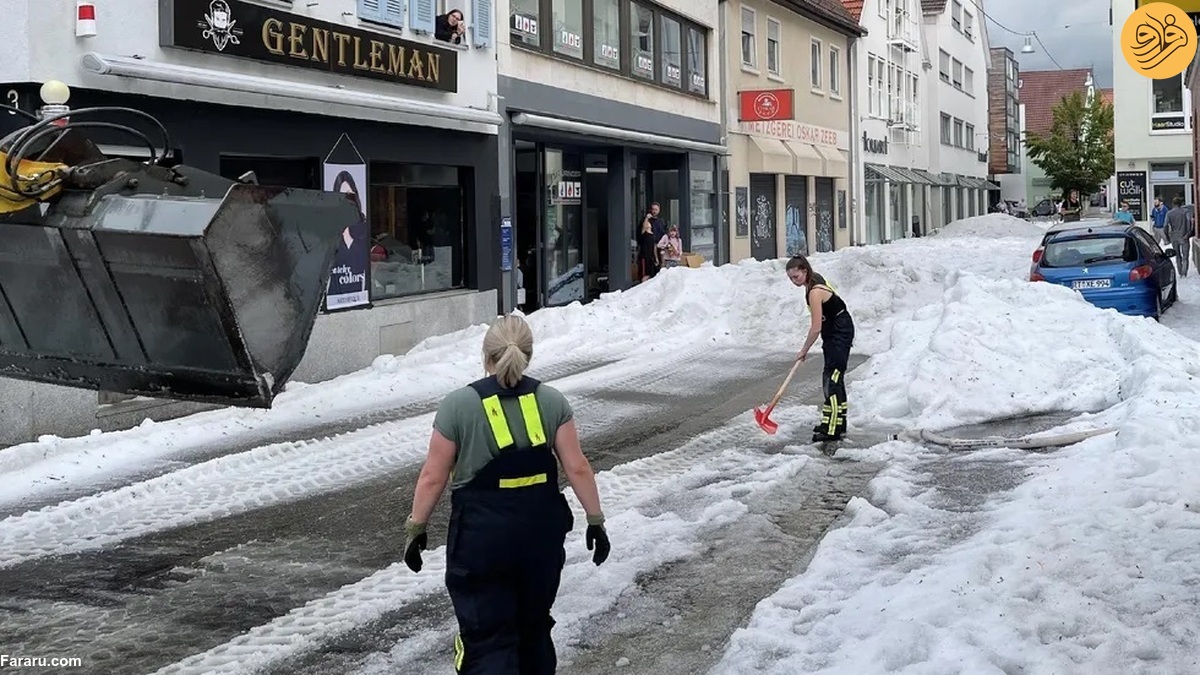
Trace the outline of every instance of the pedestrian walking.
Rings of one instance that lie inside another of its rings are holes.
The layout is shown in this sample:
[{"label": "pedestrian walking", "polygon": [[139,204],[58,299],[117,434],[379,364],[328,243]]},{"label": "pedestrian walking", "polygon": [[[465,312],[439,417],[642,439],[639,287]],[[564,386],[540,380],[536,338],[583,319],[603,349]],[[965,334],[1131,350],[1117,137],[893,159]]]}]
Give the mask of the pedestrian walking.
[{"label": "pedestrian walking", "polygon": [[1162,201],[1161,196],[1156,196],[1154,202],[1154,206],[1151,212],[1151,217],[1155,239],[1161,245],[1165,245],[1168,241],[1165,235],[1165,223],[1166,215],[1169,209]]},{"label": "pedestrian walking", "polygon": [[822,340],[824,363],[822,380],[824,399],[821,422],[814,429],[813,442],[837,440],[846,434],[847,427],[848,405],[844,379],[855,334],[854,323],[844,301],[820,274],[816,273],[805,255],[796,255],[786,263],[786,273],[795,286],[804,287],[811,318],[811,323],[806,340],[798,355],[799,360],[804,361],[819,336]]},{"label": "pedestrian walking", "polygon": [[1188,277],[1189,267],[1189,257],[1191,240],[1194,235],[1194,221],[1189,212],[1184,206],[1182,196],[1175,196],[1172,201],[1173,208],[1166,214],[1165,223],[1165,233],[1176,254],[1174,258],[1179,276]]},{"label": "pedestrian walking", "polygon": [[551,614],[565,561],[564,541],[573,524],[573,514],[557,483],[559,462],[587,517],[586,544],[597,566],[608,558],[610,546],[593,471],[581,448],[571,406],[561,392],[524,374],[533,353],[533,334],[525,320],[512,314],[495,321],[483,339],[483,362],[487,376],[445,396],[435,415],[428,454],[415,488],[411,514],[406,523],[405,563],[416,573],[422,568],[421,551],[427,547],[427,522],[447,483],[452,481],[445,579],[460,631],[454,642],[455,672],[465,675],[550,675],[556,671],[557,659],[550,632],[555,622]]}]

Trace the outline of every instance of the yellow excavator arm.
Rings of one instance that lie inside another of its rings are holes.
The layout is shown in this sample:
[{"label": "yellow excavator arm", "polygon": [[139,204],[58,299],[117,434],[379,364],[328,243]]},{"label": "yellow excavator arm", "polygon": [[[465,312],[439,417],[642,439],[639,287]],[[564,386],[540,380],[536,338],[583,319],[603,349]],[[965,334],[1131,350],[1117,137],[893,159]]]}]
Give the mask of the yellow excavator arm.
[{"label": "yellow excavator arm", "polygon": [[[70,168],[61,163],[21,160],[17,166],[16,183],[22,193],[41,192],[37,197],[32,197],[13,191],[13,178],[7,171],[7,156],[0,151],[0,215],[21,211],[40,201],[46,201],[61,192],[62,175]],[[47,186],[51,186],[43,192],[40,191]]]}]

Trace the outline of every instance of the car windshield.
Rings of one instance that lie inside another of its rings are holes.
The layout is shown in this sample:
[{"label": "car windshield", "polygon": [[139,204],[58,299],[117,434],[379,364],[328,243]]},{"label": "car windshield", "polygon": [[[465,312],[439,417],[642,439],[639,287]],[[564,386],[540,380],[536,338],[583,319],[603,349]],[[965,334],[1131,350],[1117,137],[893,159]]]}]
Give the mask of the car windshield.
[{"label": "car windshield", "polygon": [[1076,238],[1053,241],[1046,245],[1041,262],[1042,266],[1056,268],[1135,262],[1139,257],[1136,245],[1132,238],[1124,236]]}]

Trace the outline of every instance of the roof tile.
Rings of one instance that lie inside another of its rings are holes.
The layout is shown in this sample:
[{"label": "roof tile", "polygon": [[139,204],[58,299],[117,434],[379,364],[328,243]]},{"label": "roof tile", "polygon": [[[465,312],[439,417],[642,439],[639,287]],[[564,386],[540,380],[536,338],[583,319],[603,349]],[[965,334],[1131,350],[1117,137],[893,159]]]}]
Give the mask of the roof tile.
[{"label": "roof tile", "polygon": [[1086,92],[1085,82],[1090,70],[1086,68],[1075,69],[1036,71],[1020,71],[1019,76],[1021,83],[1018,93],[1019,102],[1025,106],[1025,131],[1040,134],[1048,133],[1052,129],[1053,119],[1052,110],[1064,97],[1074,91]]},{"label": "roof tile", "polygon": [[862,11],[865,1],[866,0],[841,0],[844,7],[853,18],[856,21],[861,21]]}]

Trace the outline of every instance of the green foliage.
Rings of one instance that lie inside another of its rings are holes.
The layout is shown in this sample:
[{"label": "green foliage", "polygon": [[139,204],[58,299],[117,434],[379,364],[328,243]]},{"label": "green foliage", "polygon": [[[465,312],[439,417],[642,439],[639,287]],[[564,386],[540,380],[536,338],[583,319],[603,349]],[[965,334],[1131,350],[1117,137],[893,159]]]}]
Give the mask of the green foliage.
[{"label": "green foliage", "polygon": [[1074,91],[1066,96],[1052,109],[1053,123],[1048,134],[1026,133],[1025,143],[1030,160],[1042,169],[1051,180],[1051,187],[1066,196],[1071,189],[1079,190],[1081,197],[1097,192],[1099,186],[1110,178],[1115,170],[1113,127],[1114,120],[1113,107],[1096,94],[1090,102],[1083,91]]}]

